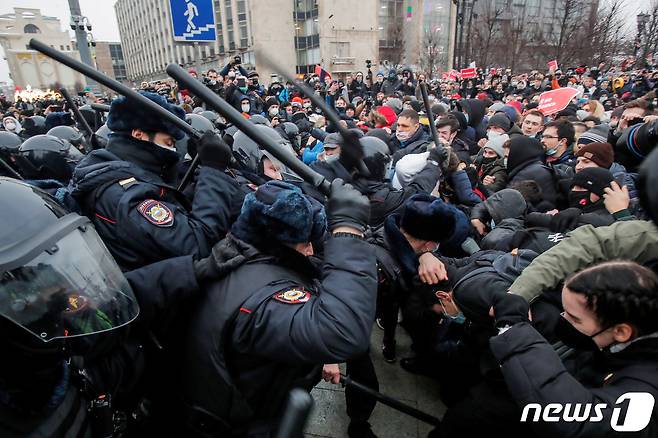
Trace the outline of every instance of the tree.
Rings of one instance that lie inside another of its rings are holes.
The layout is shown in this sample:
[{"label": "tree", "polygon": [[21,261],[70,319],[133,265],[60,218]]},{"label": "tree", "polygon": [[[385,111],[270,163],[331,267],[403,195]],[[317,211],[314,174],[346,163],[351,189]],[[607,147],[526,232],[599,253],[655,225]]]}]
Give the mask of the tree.
[{"label": "tree", "polygon": [[426,29],[424,33],[422,49],[424,53],[422,53],[420,59],[421,65],[421,69],[427,73],[428,78],[435,77],[438,72],[439,66],[447,66],[447,51],[443,49],[440,45],[439,31],[431,29]]},{"label": "tree", "polygon": [[502,7],[498,7],[496,2],[484,2],[484,6],[478,10],[478,13],[473,13],[473,22],[470,23],[469,30],[473,29],[472,40],[472,53],[467,53],[466,57],[475,61],[477,65],[487,67],[488,65],[491,48],[493,42],[498,40],[500,33],[500,18],[506,10]]},{"label": "tree", "polygon": [[638,35],[638,38],[641,43],[641,49],[638,62],[642,67],[646,66],[647,57],[650,55],[654,60],[658,46],[658,0],[654,0],[650,10],[648,13],[649,18],[643,30],[644,31],[642,35]]}]

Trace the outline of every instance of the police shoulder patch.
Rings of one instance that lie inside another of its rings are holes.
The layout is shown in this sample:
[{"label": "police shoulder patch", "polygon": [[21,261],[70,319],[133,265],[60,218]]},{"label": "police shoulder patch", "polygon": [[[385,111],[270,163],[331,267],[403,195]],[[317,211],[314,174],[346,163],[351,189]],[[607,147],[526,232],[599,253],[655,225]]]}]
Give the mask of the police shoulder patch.
[{"label": "police shoulder patch", "polygon": [[283,303],[290,304],[302,304],[307,302],[310,300],[311,294],[302,287],[293,287],[288,289],[278,292],[273,296],[273,299]]},{"label": "police shoulder patch", "polygon": [[140,214],[146,218],[151,223],[157,226],[164,227],[169,227],[173,225],[174,219],[172,211],[163,203],[159,201],[151,199],[148,199],[139,204],[137,208]]}]

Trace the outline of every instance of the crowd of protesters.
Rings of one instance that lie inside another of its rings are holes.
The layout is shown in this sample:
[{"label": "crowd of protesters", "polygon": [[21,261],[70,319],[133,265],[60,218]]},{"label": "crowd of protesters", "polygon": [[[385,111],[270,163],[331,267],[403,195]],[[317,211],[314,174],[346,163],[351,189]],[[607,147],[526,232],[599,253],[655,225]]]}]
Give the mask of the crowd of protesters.
[{"label": "crowd of protesters", "polygon": [[[339,383],[339,361],[353,379],[378,390],[372,355],[380,355],[400,372],[422,374],[438,380],[447,412],[431,437],[467,437],[504,429],[506,436],[615,436],[619,420],[612,408],[629,392],[658,396],[658,242],[656,189],[658,130],[658,69],[598,65],[519,73],[504,69],[478,70],[475,78],[437,77],[405,67],[332,75],[320,68],[301,79],[340,117],[340,124],[356,136],[356,146],[292,83],[275,81],[264,85],[256,71],[247,71],[237,56],[220,71],[189,72],[304,163],[337,187],[329,199],[299,180],[289,168],[172,79],[140,83],[139,91],[197,128],[198,116],[232,148],[232,158],[210,154],[210,145],[176,137],[177,130],[133,110],[121,98],[112,100],[109,118],[85,110],[94,129],[103,128],[103,142],[93,134],[75,145],[89,156],[78,157],[65,174],[48,175],[26,143],[60,125],[75,127],[76,121],[57,94],[37,101],[3,101],[3,130],[21,138],[14,151],[0,143],[0,158],[29,180],[59,180],[57,186],[45,185],[61,203],[69,192],[80,205],[91,201],[83,186],[96,183],[101,165],[125,161],[152,171],[199,156],[202,164],[192,193],[182,194],[192,207],[165,197],[165,185],[157,183],[165,210],[148,210],[157,190],[133,188],[152,176],[120,173],[121,186],[92,192],[104,211],[81,208],[92,220],[124,272],[170,257],[189,255],[213,266],[210,298],[184,321],[194,333],[182,349],[174,349],[188,373],[171,384],[183,399],[199,403],[204,409],[180,420],[186,431],[222,431],[208,423],[226,423],[250,436],[253,424],[270,426],[281,413],[279,385],[290,386],[301,362],[321,366],[324,380]],[[217,351],[200,341],[208,329],[214,340],[222,337],[208,308],[218,302],[215,291],[236,293],[237,278],[248,280],[243,264],[251,245],[269,256],[283,247],[266,242],[269,237],[311,258],[326,254],[320,294],[309,285],[257,292],[236,308],[234,343],[216,360],[205,361]],[[521,421],[526,405],[536,403],[542,408],[550,404],[606,404],[601,420],[571,422],[542,417],[534,421]],[[219,375],[202,367],[220,364],[234,380],[231,388],[250,409],[241,416],[228,409],[216,412],[200,389]],[[369,331],[361,330],[369,311],[356,315],[367,303],[355,301],[352,314],[339,305],[349,298],[331,287],[367,288],[369,275],[375,276],[370,325],[384,331],[381,351],[369,351]],[[370,420],[376,400],[349,387],[345,392],[350,437],[375,437]],[[335,234],[368,241],[377,267],[367,273],[365,252],[337,252],[332,239],[317,243],[316,229],[324,219],[324,204]],[[578,94],[562,110],[546,115],[539,106],[541,93],[561,88],[574,88]],[[269,330],[273,314],[284,312],[262,304],[271,295],[283,306],[321,306],[279,320],[277,337]],[[399,359],[395,332],[403,328],[412,339],[412,356]],[[649,437],[658,433],[658,415],[655,406],[640,434]],[[290,240],[298,222],[308,219],[314,224],[302,240]],[[300,192],[310,199],[277,211],[274,206],[278,199],[293,199]],[[154,164],[134,152],[148,144],[160,161]],[[181,170],[161,174],[168,187],[176,187]],[[138,213],[121,212],[127,196],[139,203]],[[343,211],[343,204],[362,210],[369,203],[368,218]],[[358,147],[367,173],[360,172],[350,148]],[[420,85],[426,84],[432,118],[424,105]],[[131,224],[119,232],[112,227],[123,220]],[[315,345],[325,335],[339,340]],[[341,327],[335,315],[348,318]]]}]

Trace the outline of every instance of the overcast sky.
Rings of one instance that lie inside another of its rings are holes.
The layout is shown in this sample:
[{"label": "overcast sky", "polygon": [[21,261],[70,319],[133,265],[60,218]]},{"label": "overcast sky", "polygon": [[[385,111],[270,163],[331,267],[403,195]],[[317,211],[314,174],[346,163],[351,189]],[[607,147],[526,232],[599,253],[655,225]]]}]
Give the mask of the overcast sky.
[{"label": "overcast sky", "polygon": [[[90,19],[93,27],[92,33],[97,41],[119,41],[119,33],[114,8],[115,0],[79,0],[81,6],[82,14]],[[0,0],[0,14],[11,13],[14,7],[36,8],[41,9],[42,15],[58,17],[63,27],[70,30],[68,26],[70,17],[68,0]],[[626,0],[626,12],[629,29],[634,30],[637,12],[647,9],[652,0]],[[0,81],[7,81],[10,77],[2,49],[0,47]],[[252,0],[256,2],[265,0]]]}]

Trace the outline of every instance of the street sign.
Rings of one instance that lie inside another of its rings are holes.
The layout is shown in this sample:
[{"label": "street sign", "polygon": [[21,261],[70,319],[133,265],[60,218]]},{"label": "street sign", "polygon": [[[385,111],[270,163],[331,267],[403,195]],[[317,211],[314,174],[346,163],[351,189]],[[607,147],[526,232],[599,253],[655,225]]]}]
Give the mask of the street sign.
[{"label": "street sign", "polygon": [[216,40],[215,15],[213,5],[213,0],[170,0],[171,17],[174,37],[174,41],[191,42],[210,42]]}]

